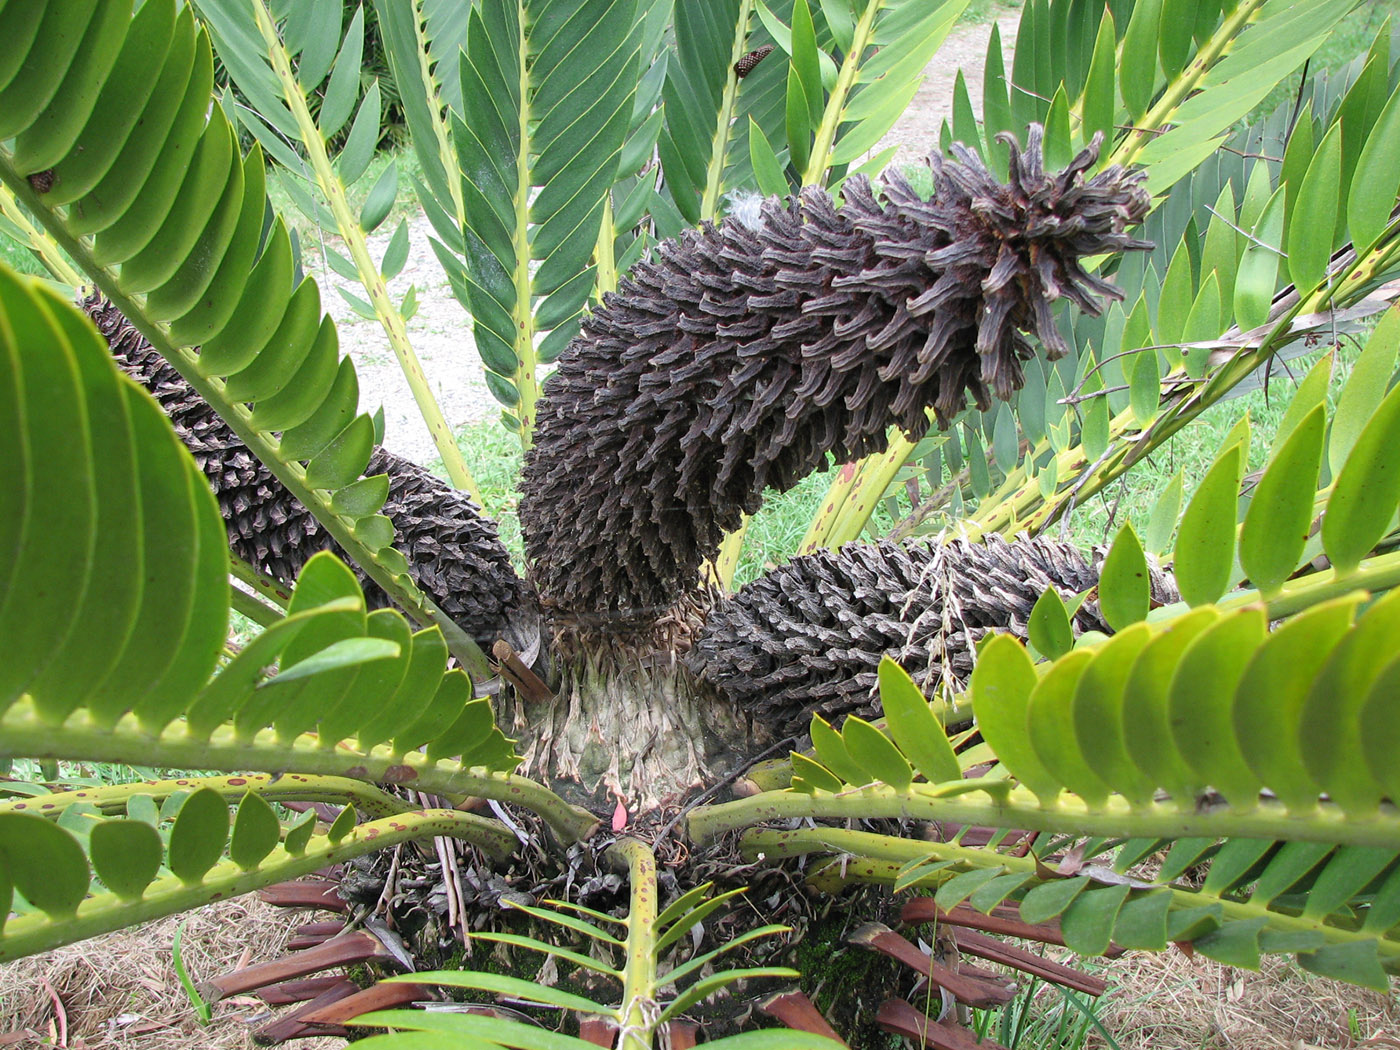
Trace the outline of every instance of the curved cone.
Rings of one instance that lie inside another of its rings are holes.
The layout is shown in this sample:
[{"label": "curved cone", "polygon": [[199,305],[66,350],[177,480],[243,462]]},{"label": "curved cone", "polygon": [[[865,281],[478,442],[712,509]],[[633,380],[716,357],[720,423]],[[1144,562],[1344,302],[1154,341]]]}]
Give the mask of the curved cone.
[{"label": "curved cone", "polygon": [[974,154],[958,148],[956,162],[931,157],[935,196],[925,201],[895,172],[877,196],[863,177],[846,181],[840,208],[821,189],[763,203],[751,227],[733,217],[661,244],[584,323],[544,390],[534,442],[523,473],[521,518],[527,549],[545,605],[565,614],[658,614],[696,585],[699,565],[771,488],[783,491],[826,463],[829,452],[842,462],[885,449],[892,424],[916,439],[927,429],[929,406],[945,424],[971,397],[982,405],[1017,390],[1034,333],[1052,357],[1065,352],[1049,306],[1060,297],[1097,313],[1097,296],[1117,296],[1116,289],[1081,269],[1079,258],[1148,245],[1123,232],[1146,214],[1150,202],[1139,178],[1113,166],[1085,181],[1098,149],[1085,150],[1063,173],[1042,172],[1040,129],[1033,126],[1025,152],[1014,150],[1010,185],[999,184]]}]

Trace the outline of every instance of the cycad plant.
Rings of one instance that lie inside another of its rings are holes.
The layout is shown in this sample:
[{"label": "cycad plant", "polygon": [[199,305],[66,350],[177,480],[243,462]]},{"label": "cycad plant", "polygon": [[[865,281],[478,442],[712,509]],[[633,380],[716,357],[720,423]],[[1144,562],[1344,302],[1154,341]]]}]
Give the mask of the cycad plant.
[{"label": "cycad plant", "polygon": [[[1028,3],[1009,73],[994,34],[981,121],[959,87],[950,129],[917,189],[906,172],[873,183],[850,167],[885,131],[963,4],[899,2],[526,3],[376,5],[424,178],[417,190],[510,426],[528,449],[521,508],[530,572],[520,580],[472,500],[387,457],[287,226],[265,203],[268,173],[345,247],[334,266],[398,350],[404,309],[384,292],[400,253],[375,264],[362,235],[387,215],[392,179],[356,218],[345,203],[380,103],[353,72],[364,20],[335,4],[80,0],[0,6],[0,205],[62,282],[91,284],[107,344],[52,288],[0,274],[0,457],[15,510],[0,522],[0,755],[101,759],[275,774],[21,798],[0,810],[0,953],[11,957],[294,876],[411,837],[458,836],[497,856],[518,842],[504,805],[533,809],[565,845],[741,776],[746,797],[685,811],[696,848],[731,830],[754,864],[817,853],[805,877],[827,891],[854,880],[934,889],[934,917],[1002,911],[1084,953],[1179,943],[1244,966],[1282,950],[1318,972],[1381,988],[1395,968],[1400,849],[1388,748],[1397,731],[1394,604],[1400,320],[1387,313],[1328,414],[1331,355],[1309,364],[1262,469],[1249,473],[1250,422],[1229,431],[1206,478],[1089,558],[1040,533],[1117,480],[1207,408],[1330,332],[1385,307],[1376,291],[1395,268],[1400,99],[1388,31],[1339,78],[1308,81],[1280,114],[1235,127],[1348,13],[1335,1]],[[607,1042],[642,1047],[730,978],[703,952],[668,965],[705,894],[684,892],[665,910],[650,850],[620,845],[631,889],[627,917],[574,914],[563,926],[602,943],[611,1000],[531,999],[600,1018]],[[748,513],[833,457],[846,460],[811,526],[802,557],[731,597],[725,593]],[[562,1044],[497,1018],[377,1017],[420,1034],[385,1037],[401,1046]],[[913,487],[921,500],[893,533],[918,545],[856,544],[877,501]],[[333,824],[285,823],[270,801],[343,801]],[[264,626],[239,652],[225,651],[231,604]],[[738,1046],[819,1046],[826,1037],[786,1032],[735,1037]],[[212,103],[214,46],[246,102]],[[114,369],[113,355],[154,392],[197,458],[183,451],[151,399]],[[792,757],[748,768],[762,747],[797,735]],[[383,787],[407,784],[450,805],[423,810]],[[472,797],[496,807],[495,819],[453,808]]]}]

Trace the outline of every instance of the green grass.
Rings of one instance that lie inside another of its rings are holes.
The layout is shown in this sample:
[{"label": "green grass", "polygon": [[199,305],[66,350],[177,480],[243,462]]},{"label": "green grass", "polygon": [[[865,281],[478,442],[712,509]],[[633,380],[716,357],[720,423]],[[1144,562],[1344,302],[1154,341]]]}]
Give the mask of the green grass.
[{"label": "green grass", "polygon": [[[1392,19],[1392,30],[1400,21],[1395,16],[1400,15],[1400,0],[1367,0],[1343,18],[1330,36],[1315,52],[1307,66],[1309,72],[1339,69],[1369,49],[1377,34],[1388,17]],[[1281,105],[1294,99],[1304,76],[1301,68],[1276,86],[1254,110],[1248,120],[1253,120],[1267,115]]]},{"label": "green grass", "polygon": [[974,1010],[972,1028],[979,1040],[991,1038],[1009,1050],[1081,1050],[1087,1045],[1105,1045],[1111,1050],[1118,1050],[1119,1045],[1097,1016],[1105,999],[1096,999],[1033,979],[1012,1002],[997,1010]]},{"label": "green grass", "polygon": [[[497,522],[502,540],[519,570],[524,570],[523,546],[518,515],[518,482],[523,456],[518,437],[506,430],[498,418],[491,418],[461,427],[457,433],[457,441],[462,453],[480,488],[487,515]],[[440,460],[435,460],[429,467],[440,476],[446,477]]]},{"label": "green grass", "polygon": [[7,235],[0,233],[0,260],[13,269],[23,274],[38,275],[46,275],[47,271],[28,248]]}]

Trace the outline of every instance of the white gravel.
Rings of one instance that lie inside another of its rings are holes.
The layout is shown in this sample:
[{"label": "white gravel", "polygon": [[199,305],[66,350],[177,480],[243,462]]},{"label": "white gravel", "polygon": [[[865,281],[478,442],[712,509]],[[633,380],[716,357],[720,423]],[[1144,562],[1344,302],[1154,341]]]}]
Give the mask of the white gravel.
[{"label": "white gravel", "polygon": [[[391,295],[397,302],[413,285],[420,306],[408,325],[410,339],[445,416],[453,427],[497,417],[501,408],[486,387],[466,312],[455,299],[429,242],[432,230],[421,212],[409,221],[410,252],[404,269],[389,285]],[[314,246],[307,244],[304,253],[325,291],[323,304],[337,322],[342,347],[353,356],[360,382],[361,408],[372,411],[382,404],[385,411],[385,447],[416,462],[428,464],[439,458],[401,370],[378,323],[357,316],[333,288],[345,282],[330,271],[315,269]],[[911,106],[873,153],[898,144],[897,161],[910,162],[935,149],[942,120],[950,114],[956,71],[963,68],[975,112],[981,110],[981,76],[991,24],[962,25],[951,34],[925,72],[926,78]],[[999,19],[1008,68],[1019,12],[1008,12]],[[395,227],[388,221],[370,240],[371,255],[379,260]]]}]

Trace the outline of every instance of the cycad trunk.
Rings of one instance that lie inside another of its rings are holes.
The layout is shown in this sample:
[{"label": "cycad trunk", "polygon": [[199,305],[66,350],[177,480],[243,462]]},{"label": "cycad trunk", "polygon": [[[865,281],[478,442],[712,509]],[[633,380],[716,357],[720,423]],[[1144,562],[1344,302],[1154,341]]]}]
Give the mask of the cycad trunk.
[{"label": "cycad trunk", "polygon": [[525,774],[544,781],[570,801],[602,814],[616,813],[619,802],[629,815],[669,810],[739,767],[772,740],[766,732],[750,725],[740,708],[693,674],[675,653],[654,652],[622,658],[579,655],[560,667],[558,693],[548,702],[533,701],[517,693],[502,720],[504,730],[522,738]]},{"label": "cycad trunk", "polygon": [[701,592],[663,613],[632,616],[605,614],[585,619],[557,617],[546,622],[551,663],[547,670],[553,697],[528,688],[512,690],[500,710],[505,729],[521,738],[526,774],[545,781],[570,800],[600,813],[616,813],[619,802],[631,815],[668,808],[735,769],[771,739],[768,733],[751,725],[740,702],[720,694],[687,663],[715,596]]}]

